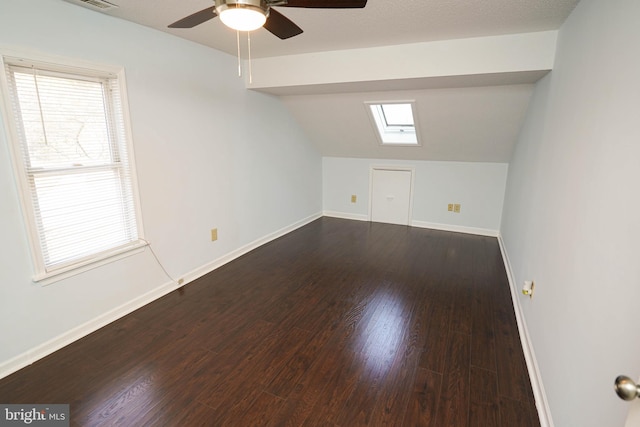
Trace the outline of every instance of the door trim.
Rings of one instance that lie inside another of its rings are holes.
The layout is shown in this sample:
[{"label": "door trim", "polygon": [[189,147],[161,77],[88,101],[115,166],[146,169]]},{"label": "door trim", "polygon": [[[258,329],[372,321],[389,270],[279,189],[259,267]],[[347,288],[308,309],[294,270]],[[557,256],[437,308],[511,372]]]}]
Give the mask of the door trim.
[{"label": "door trim", "polygon": [[371,165],[369,175],[369,196],[368,217],[368,221],[372,222],[373,187],[373,175],[375,170],[396,171],[406,171],[410,172],[410,182],[409,205],[409,214],[407,226],[411,226],[413,219],[413,210],[414,188],[415,166],[405,166],[393,165],[389,166],[379,165]]}]

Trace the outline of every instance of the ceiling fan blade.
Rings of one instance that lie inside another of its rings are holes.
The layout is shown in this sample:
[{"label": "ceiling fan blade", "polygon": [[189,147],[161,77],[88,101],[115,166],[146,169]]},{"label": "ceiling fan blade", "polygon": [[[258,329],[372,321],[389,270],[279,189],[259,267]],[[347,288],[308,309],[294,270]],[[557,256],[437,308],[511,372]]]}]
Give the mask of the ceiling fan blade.
[{"label": "ceiling fan blade", "polygon": [[269,15],[264,25],[264,28],[281,39],[286,39],[301,34],[303,30],[286,17],[274,9],[272,7],[269,11]]},{"label": "ceiling fan blade", "polygon": [[289,0],[285,3],[287,4],[279,5],[285,7],[314,8],[363,8],[367,5],[367,0]]},{"label": "ceiling fan blade", "polygon": [[186,17],[177,21],[173,23],[168,26],[170,28],[192,28],[209,20],[217,16],[217,14],[214,7],[209,7]]}]

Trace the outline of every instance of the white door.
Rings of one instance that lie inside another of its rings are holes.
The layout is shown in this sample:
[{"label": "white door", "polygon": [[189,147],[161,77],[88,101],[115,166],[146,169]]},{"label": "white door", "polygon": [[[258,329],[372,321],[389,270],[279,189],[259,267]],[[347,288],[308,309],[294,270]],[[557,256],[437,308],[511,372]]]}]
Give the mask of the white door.
[{"label": "white door", "polygon": [[630,402],[629,403],[630,406],[627,419],[624,427],[636,427],[640,426],[640,399],[637,398]]},{"label": "white door", "polygon": [[411,194],[412,170],[399,170],[377,169],[372,169],[371,190],[371,221],[405,225],[409,224],[411,208]]}]

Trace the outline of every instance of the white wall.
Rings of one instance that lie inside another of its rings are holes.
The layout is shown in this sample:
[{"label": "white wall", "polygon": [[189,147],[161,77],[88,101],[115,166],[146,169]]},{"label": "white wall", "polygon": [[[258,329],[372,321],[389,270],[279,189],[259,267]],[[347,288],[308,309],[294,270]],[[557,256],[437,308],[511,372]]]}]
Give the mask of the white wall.
[{"label": "white wall", "polygon": [[[137,168],[146,236],[174,278],[202,273],[213,262],[245,246],[321,213],[321,158],[277,98],[246,90],[243,81],[237,77],[237,63],[235,58],[214,50],[58,0],[3,0],[0,9],[0,46],[124,66],[127,78]],[[107,318],[124,305],[143,300],[168,282],[148,251],[44,287],[31,283],[33,270],[4,130],[0,136],[0,375],[28,359],[29,351],[98,317]],[[219,228],[219,241],[209,242],[209,229]]]},{"label": "white wall", "polygon": [[[323,166],[323,211],[331,215],[367,220],[369,216],[369,179],[371,166],[387,166],[391,165],[410,166],[415,167],[413,210],[412,221],[413,225],[483,233],[496,233],[500,225],[508,165],[500,163],[483,163],[416,161],[324,157],[322,162]],[[461,203],[461,213],[447,212],[448,203]],[[357,203],[351,203],[351,197],[354,193],[357,197]]]},{"label": "white wall", "polygon": [[536,294],[532,300],[521,298],[520,302],[534,348],[555,426],[603,427],[623,425],[628,406],[613,393],[613,380],[621,372],[637,379],[640,374],[640,344],[637,314],[640,301],[640,263],[638,259],[640,235],[638,184],[640,180],[640,132],[638,126],[640,115],[640,54],[640,3],[636,0],[582,0],[561,29],[554,71],[537,84],[528,116],[510,165],[501,231],[517,285],[528,279],[536,280]]},{"label": "white wall", "polygon": [[[250,87],[282,94],[330,93],[350,87],[355,83],[359,91],[396,90],[407,85],[407,81],[438,79],[444,77],[475,78],[497,74],[523,73],[535,71],[547,71],[552,69],[557,35],[557,31],[543,31],[539,32],[466,38],[332,51],[307,53],[255,59],[253,67],[255,76]],[[289,72],[283,73],[283,68]]]}]

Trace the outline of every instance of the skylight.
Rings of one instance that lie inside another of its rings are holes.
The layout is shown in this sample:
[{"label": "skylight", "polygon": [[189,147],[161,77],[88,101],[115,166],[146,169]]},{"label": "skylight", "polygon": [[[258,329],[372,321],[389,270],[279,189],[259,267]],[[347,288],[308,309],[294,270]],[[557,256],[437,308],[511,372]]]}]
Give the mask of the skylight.
[{"label": "skylight", "polygon": [[415,108],[414,102],[409,101],[407,102],[373,103],[367,103],[369,112],[375,125],[380,141],[382,145],[392,145],[401,146],[405,145],[412,146],[420,146],[414,120]]}]

